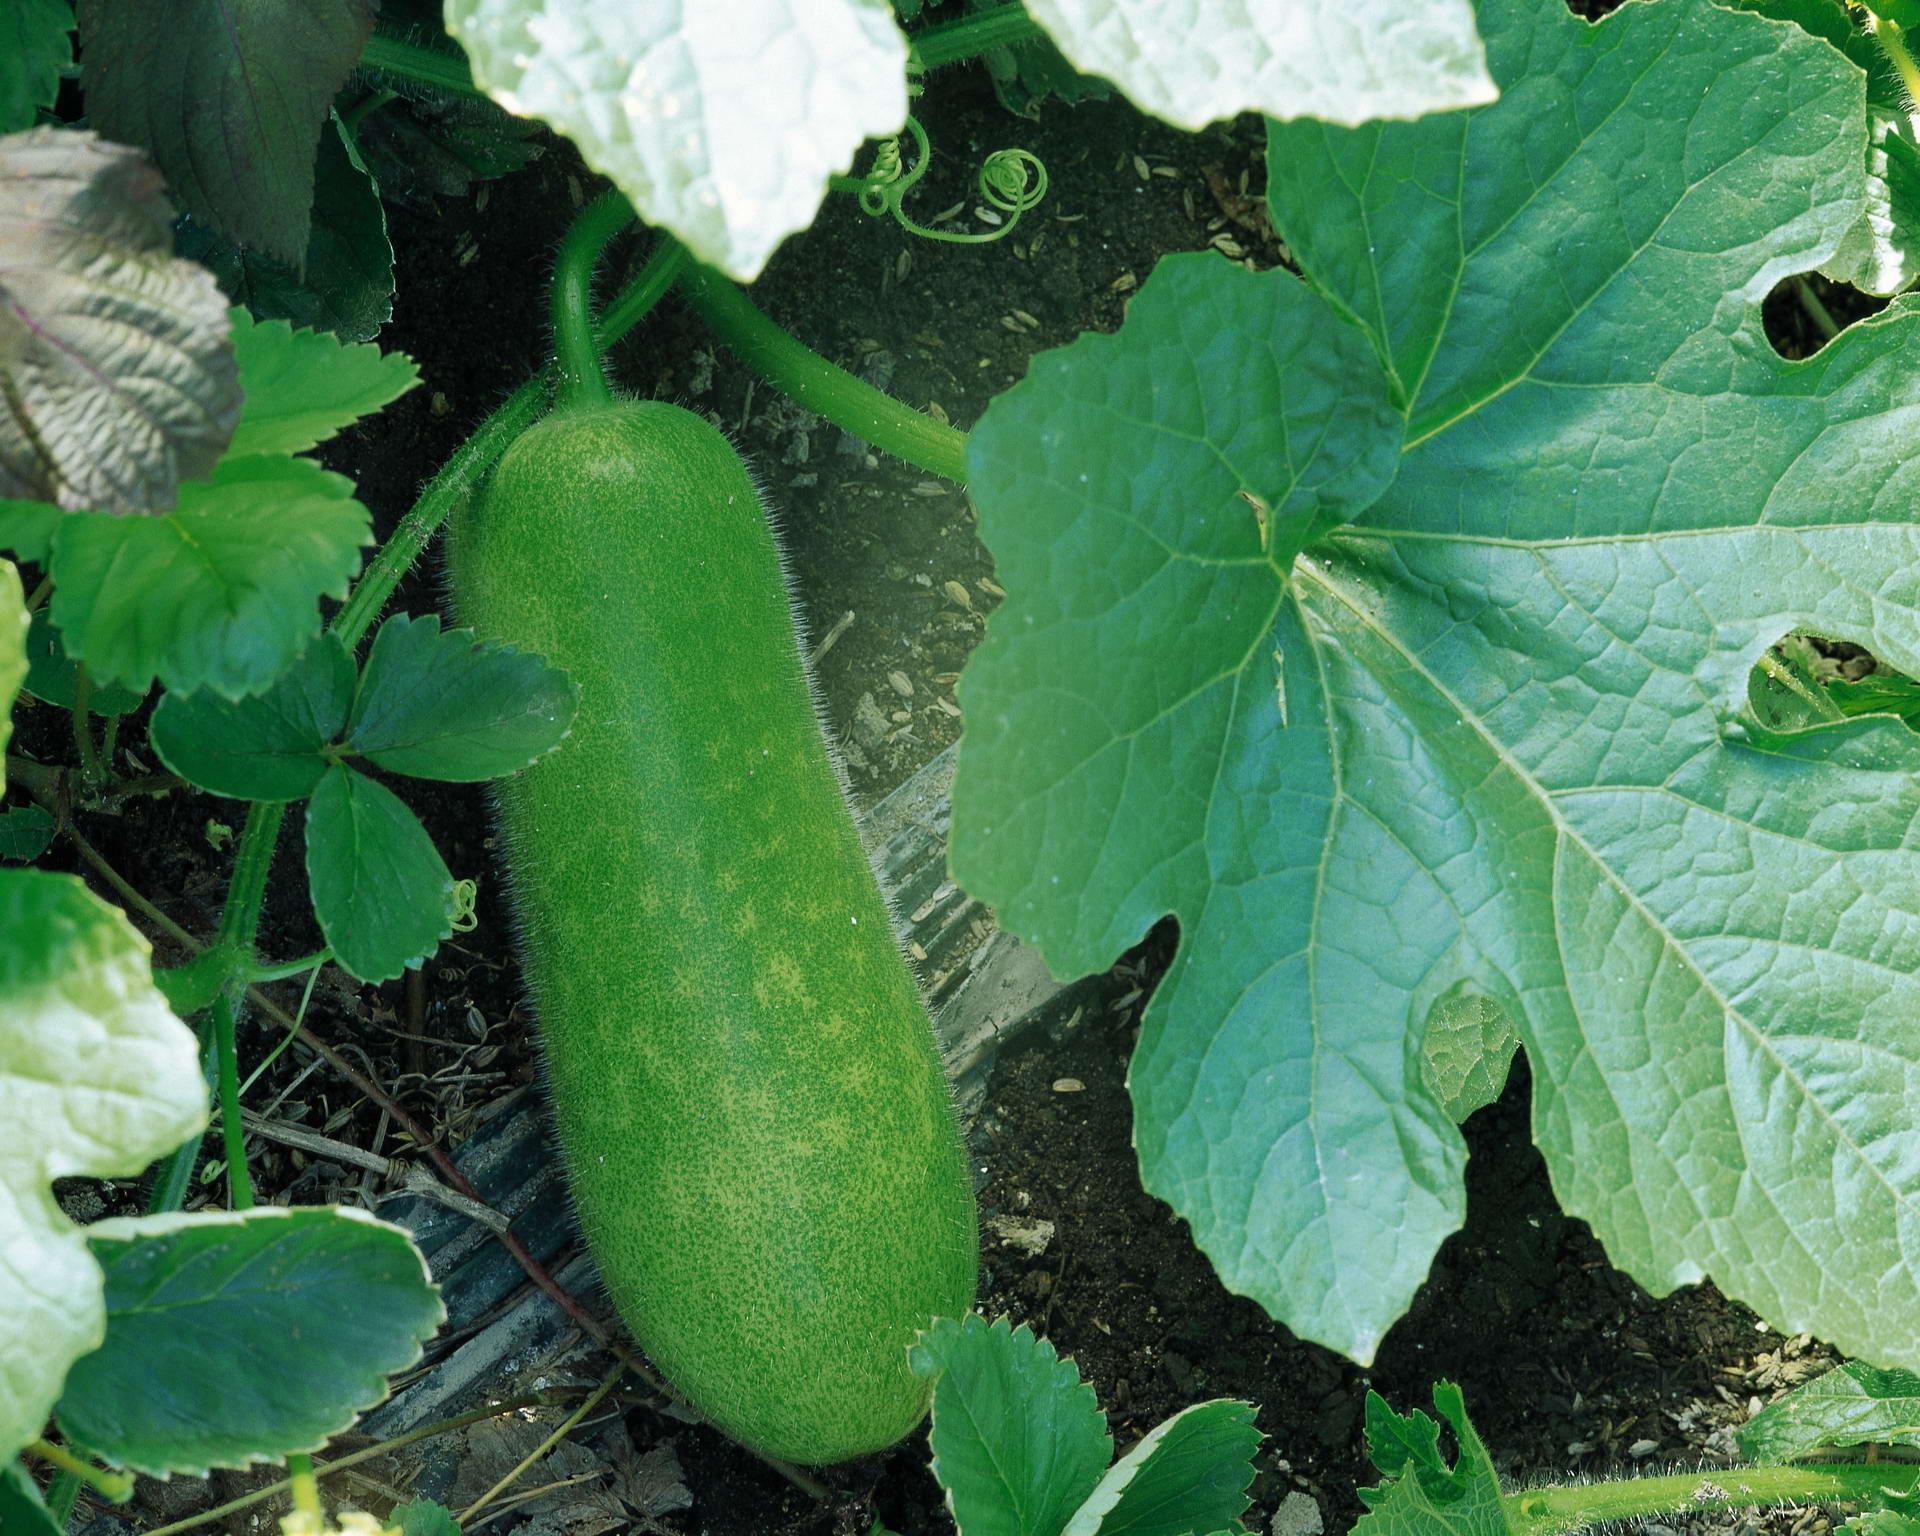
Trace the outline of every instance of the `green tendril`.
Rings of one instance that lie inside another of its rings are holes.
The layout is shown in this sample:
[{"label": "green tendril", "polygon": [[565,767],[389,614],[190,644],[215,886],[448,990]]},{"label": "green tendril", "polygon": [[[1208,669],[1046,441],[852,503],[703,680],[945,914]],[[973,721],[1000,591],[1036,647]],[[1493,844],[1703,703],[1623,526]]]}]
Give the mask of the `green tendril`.
[{"label": "green tendril", "polygon": [[452,907],[450,921],[454,932],[461,933],[470,932],[479,925],[476,911],[478,884],[477,880],[465,879],[454,882]]},{"label": "green tendril", "polygon": [[862,211],[873,217],[890,214],[907,232],[932,240],[961,244],[979,244],[999,240],[1013,231],[1023,213],[1039,204],[1048,189],[1048,176],[1042,161],[1025,149],[1003,149],[988,156],[978,173],[978,195],[985,205],[1005,217],[1005,222],[983,233],[960,233],[922,224],[904,210],[904,199],[925,174],[931,156],[929,140],[920,122],[910,115],[905,126],[913,141],[915,153],[911,163],[906,163],[899,135],[881,142],[866,176],[830,178],[833,188],[856,193]]}]

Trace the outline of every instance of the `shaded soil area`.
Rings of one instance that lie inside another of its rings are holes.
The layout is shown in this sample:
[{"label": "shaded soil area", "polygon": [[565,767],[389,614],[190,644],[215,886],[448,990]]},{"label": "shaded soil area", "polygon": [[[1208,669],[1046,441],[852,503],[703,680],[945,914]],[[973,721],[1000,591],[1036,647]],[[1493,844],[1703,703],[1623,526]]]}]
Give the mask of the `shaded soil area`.
[{"label": "shaded soil area", "polygon": [[[1704,1286],[1656,1302],[1611,1267],[1583,1224],[1561,1217],[1528,1134],[1524,1059],[1502,1099],[1470,1120],[1469,1218],[1368,1370],[1299,1341],[1219,1283],[1180,1221],[1139,1187],[1123,1075],[1140,1016],[1174,943],[1166,927],[1120,964],[1062,1026],[1009,1050],[974,1133],[986,1234],[980,1309],[1031,1323],[1078,1363],[1110,1415],[1119,1449],[1189,1402],[1225,1395],[1258,1402],[1265,1435],[1248,1525],[1293,1536],[1346,1529],[1360,1512],[1354,1489],[1372,1482],[1359,1433],[1369,1387],[1402,1409],[1426,1405],[1433,1380],[1459,1380],[1485,1440],[1516,1474],[1560,1477],[1728,1451],[1726,1427],[1830,1358],[1808,1339],[1784,1340]],[[959,203],[953,224],[976,228],[971,169],[988,149],[1018,143],[1046,160],[1054,190],[1010,239],[981,247],[934,244],[865,217],[843,196],[780,253],[753,298],[817,350],[904,398],[969,427],[1040,349],[1119,324],[1127,299],[1165,252],[1208,248],[1267,267],[1284,256],[1259,212],[1262,134],[1252,121],[1185,136],[1108,101],[1021,120],[1001,111],[980,76],[938,77],[922,111],[938,158],[915,203],[923,219]],[[964,494],[950,484],[875,454],[756,383],[672,300],[620,349],[616,373],[627,389],[707,411],[732,434],[766,487],[783,529],[831,729],[842,745],[857,800],[871,804],[960,733],[953,683],[1001,594]],[[597,187],[564,144],[550,143],[542,160],[471,199],[392,213],[400,270],[395,320],[382,344],[412,353],[424,371],[420,389],[328,447],[326,462],[356,478],[384,537],[463,435],[543,360],[545,283],[563,222]],[[538,1075],[479,790],[389,781],[422,815],[456,876],[481,880],[480,921],[411,980],[366,989],[328,972],[309,1019],[448,1143],[458,1141],[497,1097]],[[574,1519],[506,1515],[490,1531],[648,1529],[702,1536],[864,1532],[875,1516],[903,1536],[952,1530],[920,1441],[875,1464],[833,1472],[837,1498],[819,1505],[737,1448],[642,1398],[623,1407],[604,1464],[671,1444],[691,1503],[644,1515],[616,1502]],[[178,794],[82,825],[105,859],[190,931],[212,930],[227,872],[220,827],[237,825],[240,806]],[[295,1046],[249,1096],[278,1116],[389,1157],[409,1152],[386,1116]],[[276,958],[315,949],[295,816],[280,851],[264,944]],[[356,1198],[358,1174],[262,1143],[256,1179],[279,1199]],[[1786,351],[1812,350],[1804,310],[1783,299],[1770,308]],[[439,606],[432,559],[408,580],[395,606],[419,613]],[[61,757],[60,719],[30,710],[20,746]],[[77,1212],[98,1215],[126,1192],[76,1184],[63,1192]],[[175,1518],[211,1497],[185,1480],[157,1498]],[[244,1071],[279,1039],[256,1021],[243,1039]],[[1779,1519],[1779,1529],[1820,1531],[1832,1516],[1813,1509]],[[645,253],[636,239],[615,252],[626,271]]]}]

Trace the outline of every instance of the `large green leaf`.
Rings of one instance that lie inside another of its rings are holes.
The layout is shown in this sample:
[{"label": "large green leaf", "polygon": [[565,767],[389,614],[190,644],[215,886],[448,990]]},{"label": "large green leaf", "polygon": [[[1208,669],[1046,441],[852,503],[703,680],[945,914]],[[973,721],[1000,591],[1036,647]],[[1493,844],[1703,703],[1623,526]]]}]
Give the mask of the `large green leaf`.
[{"label": "large green leaf", "polygon": [[374,7],[368,0],[252,0],[238,7],[215,0],[79,0],[78,15],[89,121],[108,137],[148,149],[174,193],[190,211],[240,245],[257,246],[288,263],[299,263],[307,247],[316,152],[334,95],[345,82],[371,30]]},{"label": "large green leaf", "polygon": [[574,140],[588,163],[614,181],[648,221],[672,231],[700,259],[744,281],[757,275],[781,239],[811,223],[831,173],[847,170],[863,139],[899,130],[906,112],[905,46],[884,0],[713,0],[697,6],[607,5],[598,0],[448,0],[446,26],[468,52],[475,80],[510,112],[541,117]]},{"label": "large green leaf", "polygon": [[113,680],[144,692],[156,675],[169,687],[186,693],[205,686],[230,699],[261,691],[291,664],[319,631],[318,597],[343,598],[369,536],[369,513],[352,497],[352,482],[305,459],[256,455],[224,460],[207,478],[182,485],[179,507],[163,517],[131,519],[91,514],[63,519],[55,538],[53,615],[71,655],[87,665],[97,681]]},{"label": "large green leaf", "polygon": [[106,1333],[103,1346],[74,1363],[56,1411],[63,1432],[113,1463],[155,1475],[229,1468],[318,1448],[386,1394],[386,1376],[413,1363],[445,1314],[423,1259],[405,1230],[346,1207],[264,1207],[243,1212],[199,1213],[112,1220],[88,1228],[88,1244],[105,1275]]},{"label": "large green leaf", "polygon": [[[1920,1166],[1909,1109],[1920,1089],[1920,924],[1920,742],[1890,717],[1780,734],[1738,720],[1756,657],[1794,627],[1863,643],[1910,672],[1920,660],[1920,464],[1907,451],[1920,403],[1913,308],[1903,303],[1796,366],[1768,346],[1758,304],[1778,278],[1828,258],[1862,208],[1863,76],[1828,46],[1787,25],[1684,0],[1627,6],[1591,27],[1554,0],[1486,0],[1478,19],[1502,100],[1484,109],[1365,129],[1271,127],[1275,219],[1317,291],[1366,332],[1389,386],[1408,422],[1398,479],[1350,527],[1318,538],[1288,571],[1218,489],[1165,477],[1132,401],[1159,379],[1168,435],[1214,445],[1232,465],[1300,439],[1289,403],[1265,382],[1266,336],[1216,348],[1195,410],[1176,409],[1196,357],[1130,318],[1103,366],[1035,373],[991,408],[969,444],[973,491],[1009,595],[968,678],[953,857],[957,874],[1065,972],[1097,967],[1169,909],[1182,919],[1182,948],[1145,1021],[1131,1076],[1144,1181],[1186,1216],[1223,1277],[1300,1332],[1366,1360],[1461,1216],[1460,1141],[1418,1067],[1425,1026],[1442,1000],[1491,999],[1514,1025],[1533,1061],[1536,1135],[1566,1209],[1590,1221],[1614,1260],[1656,1292],[1708,1275],[1776,1321],[1890,1362],[1920,1361]],[[1212,601],[1171,614],[1147,594],[1179,571]],[[1239,489],[1275,506],[1288,483],[1247,475]]]},{"label": "large green leaf", "polygon": [[8,1299],[0,1311],[0,1460],[40,1434],[72,1360],[100,1344],[105,1324],[101,1274],[80,1231],[62,1213],[49,1186],[56,1177],[128,1177],[205,1125],[207,1100],[194,1037],[170,1012],[152,982],[148,945],[124,918],[70,876],[0,869],[0,1292]]},{"label": "large green leaf", "polygon": [[1732,6],[1791,22],[1834,45],[1860,66],[1867,76],[1866,204],[1857,222],[1820,269],[1827,275],[1873,294],[1888,295],[1902,291],[1920,277],[1920,149],[1906,88],[1884,52],[1854,20],[1849,8],[1837,0],[1727,0]]},{"label": "large green leaf", "polygon": [[1137,107],[1193,131],[1247,109],[1287,118],[1308,116],[1352,124],[1378,117],[1405,117],[1492,101],[1496,91],[1488,76],[1469,0],[1268,0],[1191,0],[1173,26],[1159,0],[1028,0],[1028,8],[1076,67],[1113,81]]}]

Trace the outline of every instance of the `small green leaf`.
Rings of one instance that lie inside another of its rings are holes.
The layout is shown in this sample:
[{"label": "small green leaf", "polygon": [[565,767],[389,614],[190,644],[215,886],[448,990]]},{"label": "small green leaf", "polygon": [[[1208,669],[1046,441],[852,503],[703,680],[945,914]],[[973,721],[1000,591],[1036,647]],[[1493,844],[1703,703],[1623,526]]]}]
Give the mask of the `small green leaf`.
[{"label": "small green leaf", "polygon": [[64,513],[61,508],[45,502],[14,499],[0,499],[0,551],[9,551],[20,560],[44,561],[50,548],[53,534]]},{"label": "small green leaf", "polygon": [[1198,1532],[1231,1528],[1248,1506],[1247,1490],[1255,1474],[1251,1459],[1262,1437],[1252,1424],[1257,1409],[1250,1403],[1224,1399],[1191,1406],[1158,1425],[1110,1469],[1065,1527],[1064,1536],[1191,1536]]},{"label": "small green leaf", "polygon": [[1781,1463],[1826,1447],[1867,1444],[1920,1446],[1920,1375],[1901,1369],[1883,1370],[1855,1360],[1815,1378],[1767,1406],[1734,1432],[1742,1453],[1759,1463]]},{"label": "small green leaf", "polygon": [[9,1536],[64,1536],[62,1524],[52,1517],[31,1475],[20,1461],[11,1459],[0,1464],[0,1531]]},{"label": "small green leaf", "polygon": [[971,1312],[963,1320],[937,1319],[909,1349],[909,1364],[917,1375],[936,1378],[930,1434],[934,1474],[943,1487],[960,1536],[1059,1536],[1068,1518],[1098,1484],[1113,1451],[1092,1387],[1082,1383],[1074,1363],[1057,1359],[1053,1346],[1023,1325],[1013,1330],[1005,1317],[991,1323]]},{"label": "small green leaf", "polygon": [[[67,653],[48,609],[42,607],[33,614],[27,640],[29,670],[23,690],[36,699],[64,708],[72,708],[76,698],[76,665]],[[104,717],[122,715],[140,707],[145,696],[111,682],[94,688],[89,703],[91,713]]]},{"label": "small green leaf", "polygon": [[232,310],[233,338],[244,400],[229,453],[300,453],[329,438],[363,416],[374,413],[415,386],[419,370],[404,353],[384,353],[370,344],[346,344],[331,333],[306,329],[296,330],[284,319],[256,321],[242,308]]},{"label": "small green leaf", "polygon": [[55,1413],[63,1432],[109,1461],[155,1476],[206,1472],[316,1450],[386,1394],[386,1377],[414,1363],[445,1313],[422,1258],[405,1231],[350,1207],[266,1207],[245,1211],[111,1219],[87,1228],[87,1243],[104,1271],[107,1324],[103,1346],[74,1363]]},{"label": "small green leaf", "polygon": [[402,1536],[460,1536],[460,1526],[450,1510],[430,1499],[415,1499],[393,1509],[388,1519],[389,1525],[398,1525]]},{"label": "small green leaf", "polygon": [[425,960],[452,931],[453,880],[418,819],[390,790],[344,765],[329,767],[309,801],[306,819],[307,868],[315,914],[338,963],[362,981],[382,982]]},{"label": "small green leaf", "polygon": [[206,691],[191,695],[167,694],[156,708],[150,727],[150,742],[168,769],[209,792],[238,799],[279,802],[310,796],[328,764],[322,751],[341,733],[352,701],[355,675],[352,659],[336,635],[322,634],[304,655],[263,693],[232,702]]},{"label": "small green leaf", "polygon": [[1422,1053],[1425,1083],[1445,1113],[1456,1123],[1462,1123],[1474,1112],[1500,1098],[1519,1042],[1500,1004],[1462,984],[1453,988],[1433,1003],[1428,1013]]},{"label": "small green leaf", "polygon": [[61,71],[72,59],[71,33],[74,25],[72,10],[65,0],[17,0],[0,10],[0,133],[8,133],[34,126],[40,109],[51,109],[57,96]]},{"label": "small green leaf", "polygon": [[257,319],[286,319],[295,325],[335,333],[344,342],[368,342],[392,316],[393,254],[379,194],[351,140],[337,120],[322,132],[316,175],[312,225],[304,262],[294,267],[256,249],[236,247],[187,215],[181,219],[177,239],[178,252],[210,268],[229,299],[248,308]]},{"label": "small green leaf", "polygon": [[207,272],[174,256],[169,207],[159,179],[139,152],[86,131],[38,128],[0,140],[0,284],[8,295],[0,315],[0,496],[110,512],[152,512],[173,506],[178,483],[210,471],[230,437],[241,400],[224,302]]},{"label": "small green leaf", "polygon": [[55,822],[51,814],[40,806],[23,806],[0,811],[0,861],[29,862],[39,857],[51,843]]},{"label": "small green leaf", "polygon": [[437,616],[393,616],[376,635],[363,673],[342,751],[365,757],[389,771],[446,781],[474,782],[512,773],[556,746],[566,735],[577,706],[578,690],[568,677],[539,657],[505,645],[478,643],[469,629],[441,632]]},{"label": "small green leaf", "polygon": [[1911,1492],[1903,1494],[1883,1489],[1875,1506],[1865,1510],[1855,1519],[1840,1528],[1843,1533],[1850,1533],[1854,1536],[1920,1536],[1920,1497]]},{"label": "small green leaf", "polygon": [[[1377,1470],[1390,1479],[1405,1475],[1409,1470],[1432,1479],[1428,1490],[1437,1497],[1444,1493],[1452,1476],[1439,1451],[1439,1425],[1418,1408],[1405,1415],[1395,1412],[1378,1392],[1369,1391],[1365,1400],[1365,1438],[1368,1455]],[[1369,1502],[1375,1490],[1361,1490],[1362,1502]]]},{"label": "small green leaf", "polygon": [[77,11],[90,122],[109,138],[147,148],[176,197],[196,216],[239,244],[259,247],[281,260],[296,264],[307,249],[317,146],[334,96],[345,83],[371,30],[374,6],[366,0],[255,0],[238,7],[215,0],[178,0],[162,5],[114,0],[80,0]]},{"label": "small green leaf", "polygon": [[1466,1416],[1460,1390],[1454,1383],[1440,1382],[1433,1389],[1434,1403],[1454,1428],[1459,1446],[1459,1460],[1449,1469],[1437,1450],[1437,1426],[1419,1411],[1405,1418],[1395,1414],[1370,1392],[1367,1415],[1370,1453],[1390,1481],[1378,1487],[1356,1490],[1368,1510],[1354,1526],[1352,1536],[1509,1536],[1510,1527],[1503,1509],[1499,1479],[1487,1451]]},{"label": "small green leaf", "polygon": [[69,876],[0,868],[0,1124],[0,1335],[0,1461],[40,1435],[72,1361],[100,1344],[105,1328],[101,1275],[81,1232],[60,1212],[50,1180],[68,1176],[131,1177],[205,1126],[207,1097],[194,1035],[172,1015],[152,981],[150,947],[122,916]]},{"label": "small green leaf", "polygon": [[180,503],[173,513],[147,519],[78,515],[64,519],[55,538],[53,615],[71,654],[85,662],[96,679],[145,689],[157,674],[169,688],[186,693],[206,686],[231,699],[266,689],[299,656],[320,629],[318,597],[343,598],[369,538],[369,514],[352,496],[352,482],[305,459],[256,455],[223,461],[207,479],[182,485]]}]

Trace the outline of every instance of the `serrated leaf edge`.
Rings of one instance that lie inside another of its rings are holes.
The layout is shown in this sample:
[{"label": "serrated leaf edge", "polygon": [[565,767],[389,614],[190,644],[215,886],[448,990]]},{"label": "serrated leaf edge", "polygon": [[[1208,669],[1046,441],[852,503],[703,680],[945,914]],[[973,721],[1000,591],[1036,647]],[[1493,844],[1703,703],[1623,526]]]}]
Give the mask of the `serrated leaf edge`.
[{"label": "serrated leaf edge", "polygon": [[[257,1206],[244,1211],[173,1212],[151,1215],[107,1218],[79,1230],[88,1241],[131,1242],[183,1230],[222,1226],[238,1226],[293,1217],[298,1213],[322,1212],[399,1235],[419,1265],[421,1277],[434,1302],[436,1314],[432,1331],[415,1341],[412,1357],[379,1377],[372,1396],[350,1405],[354,1417],[388,1399],[387,1378],[410,1368],[424,1356],[426,1340],[446,1322],[446,1306],[423,1253],[409,1230],[354,1206]],[[236,1463],[215,1462],[205,1466],[175,1464],[160,1468],[129,1464],[133,1470],[165,1479],[176,1473],[205,1478],[213,1470],[244,1470],[255,1465],[280,1463],[288,1454],[307,1454],[323,1450],[339,1434],[339,1430],[296,1449],[253,1456]]]}]

